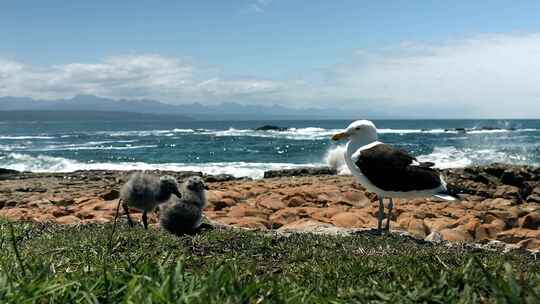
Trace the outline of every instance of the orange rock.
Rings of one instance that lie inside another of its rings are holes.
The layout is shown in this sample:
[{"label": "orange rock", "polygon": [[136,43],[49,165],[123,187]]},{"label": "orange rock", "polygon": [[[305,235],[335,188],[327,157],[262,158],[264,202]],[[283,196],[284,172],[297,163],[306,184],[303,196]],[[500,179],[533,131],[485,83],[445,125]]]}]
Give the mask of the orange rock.
[{"label": "orange rock", "polygon": [[474,217],[467,217],[461,219],[457,221],[459,223],[458,228],[468,232],[469,234],[474,235],[474,234],[476,230],[480,225],[480,220]]},{"label": "orange rock", "polygon": [[273,226],[280,227],[289,223],[295,222],[296,221],[300,219],[300,217],[299,212],[297,208],[284,208],[286,209],[279,210],[273,214],[269,216],[269,219]]},{"label": "orange rock", "polygon": [[439,218],[430,218],[424,219],[424,224],[428,227],[429,231],[439,231],[448,228],[455,228],[456,226],[456,221],[453,219],[445,217],[441,217]]},{"label": "orange rock", "polygon": [[540,230],[525,229],[519,228],[516,228],[504,231],[503,231],[497,234],[497,239],[504,242],[509,243],[516,243],[522,240],[533,238],[536,239],[540,239]]},{"label": "orange rock", "polygon": [[0,217],[4,217],[9,219],[22,220],[26,220],[31,219],[31,214],[29,214],[28,210],[20,208],[11,208],[9,209],[1,209],[0,212]]},{"label": "orange rock", "polygon": [[409,232],[414,235],[421,238],[425,238],[429,231],[428,227],[425,225],[423,220],[421,219],[416,218],[412,216],[405,216],[401,215],[397,220],[397,226],[408,231]]},{"label": "orange rock", "polygon": [[490,211],[486,214],[490,214],[501,220],[505,222],[507,228],[508,227],[509,228],[517,226],[518,215],[514,212],[506,210],[492,210],[494,211]]},{"label": "orange rock", "polygon": [[535,212],[527,215],[519,219],[519,227],[529,229],[538,229],[540,226],[540,212]]},{"label": "orange rock", "polygon": [[369,206],[371,204],[371,200],[364,194],[366,193],[356,190],[352,190],[350,191],[345,192],[342,194],[343,198],[343,202],[349,203],[348,204],[353,207],[360,208],[361,208]]},{"label": "orange rock", "polygon": [[214,210],[221,210],[227,207],[229,207],[237,204],[237,201],[230,197],[228,193],[224,191],[214,190],[210,191],[209,191],[207,195],[208,207]]},{"label": "orange rock", "polygon": [[260,218],[256,217],[233,218],[228,217],[226,218],[219,218],[218,221],[228,225],[233,225],[239,227],[249,228],[254,229],[260,229],[265,230],[270,226],[268,222]]},{"label": "orange rock", "polygon": [[407,228],[407,231],[414,235],[418,237],[423,238],[428,234],[428,230],[424,223],[424,221],[420,219],[412,218],[414,219],[411,219]]},{"label": "orange rock", "polygon": [[286,203],[288,207],[297,207],[305,205],[306,203],[305,199],[300,196],[296,195],[298,196],[294,196],[289,199],[288,199]]},{"label": "orange rock", "polygon": [[42,213],[40,214],[35,214],[32,218],[31,220],[33,221],[42,223],[47,222],[55,221],[57,219],[51,214],[46,213]]},{"label": "orange rock", "polygon": [[276,197],[270,196],[271,197],[266,197],[257,202],[257,206],[268,209],[273,210],[277,210],[285,208],[287,206],[280,199]]},{"label": "orange rock", "polygon": [[267,218],[268,213],[269,212],[246,204],[239,204],[233,206],[229,208],[229,212],[226,214],[230,217],[240,218],[241,217],[251,216],[263,218]]},{"label": "orange rock", "polygon": [[68,215],[64,216],[56,218],[56,222],[60,224],[75,224],[80,223],[81,220],[77,217],[72,215]]},{"label": "orange rock", "polygon": [[368,219],[372,217],[368,213],[352,212],[344,212],[334,215],[331,219],[331,223],[339,227],[352,228],[359,228],[364,227],[370,223]]},{"label": "orange rock", "polygon": [[52,215],[55,217],[60,217],[68,215],[72,213],[72,212],[67,209],[63,208],[54,208],[53,212],[52,210]]},{"label": "orange rock", "polygon": [[452,242],[457,242],[472,241],[472,236],[466,231],[459,228],[454,228],[456,229],[444,229],[439,232],[442,236],[444,240]]},{"label": "orange rock", "polygon": [[313,219],[323,222],[330,222],[332,217],[335,215],[344,211],[343,209],[334,207],[329,207],[325,208],[318,208],[321,209],[315,212],[311,215]]},{"label": "orange rock", "polygon": [[517,245],[521,248],[533,250],[540,250],[540,241],[539,239],[529,238],[531,239],[526,239],[518,242]]}]

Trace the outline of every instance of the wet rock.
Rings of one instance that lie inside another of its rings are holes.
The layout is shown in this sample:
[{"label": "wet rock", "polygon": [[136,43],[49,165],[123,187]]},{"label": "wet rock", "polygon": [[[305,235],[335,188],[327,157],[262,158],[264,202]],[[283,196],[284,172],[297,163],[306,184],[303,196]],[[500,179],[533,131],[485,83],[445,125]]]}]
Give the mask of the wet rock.
[{"label": "wet rock", "polygon": [[515,171],[516,170],[505,170],[502,174],[500,178],[502,183],[513,186],[520,187],[522,186],[525,179],[520,173]]},{"label": "wet rock", "polygon": [[240,178],[236,178],[235,176],[228,174],[219,174],[217,175],[208,175],[204,177],[205,182],[210,182],[208,183],[217,182],[222,182],[238,180]]},{"label": "wet rock", "polygon": [[285,169],[279,170],[272,170],[264,172],[264,178],[286,177],[301,176],[305,176],[328,175],[336,175],[337,173],[336,169],[328,167],[319,167],[317,168],[308,167],[304,168]]},{"label": "wet rock", "polygon": [[288,129],[288,128],[271,125],[266,125],[259,127],[254,130],[258,131],[287,131]]},{"label": "wet rock", "polygon": [[21,173],[19,171],[10,169],[2,168],[0,168],[0,175],[15,174]]},{"label": "wet rock", "polygon": [[515,199],[517,199],[521,197],[520,193],[520,189],[518,187],[509,185],[502,185],[497,187],[494,196],[498,198]]}]

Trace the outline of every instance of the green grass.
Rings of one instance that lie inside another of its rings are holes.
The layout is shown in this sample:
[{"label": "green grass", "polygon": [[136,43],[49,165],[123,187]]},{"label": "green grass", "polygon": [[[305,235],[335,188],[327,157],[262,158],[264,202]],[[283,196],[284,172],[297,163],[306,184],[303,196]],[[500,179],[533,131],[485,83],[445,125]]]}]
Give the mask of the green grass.
[{"label": "green grass", "polygon": [[519,303],[540,303],[540,263],[528,255],[463,250],[423,244],[398,236],[373,236],[363,235],[343,237],[308,235],[275,236],[232,230],[211,230],[197,235],[177,237],[163,232],[118,226],[112,243],[110,239],[112,225],[59,226],[24,223],[14,223],[13,239],[8,222],[0,222],[0,269],[0,303],[169,303],[349,303],[353,302],[396,303],[476,303],[480,302]]}]

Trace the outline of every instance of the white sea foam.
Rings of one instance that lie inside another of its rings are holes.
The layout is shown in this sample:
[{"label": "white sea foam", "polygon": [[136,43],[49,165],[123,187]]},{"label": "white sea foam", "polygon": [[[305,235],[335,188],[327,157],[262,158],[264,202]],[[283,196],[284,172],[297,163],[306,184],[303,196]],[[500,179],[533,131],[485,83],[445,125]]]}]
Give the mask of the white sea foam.
[{"label": "white sea foam", "polygon": [[0,136],[0,139],[9,140],[20,140],[37,139],[53,139],[56,137],[50,136]]},{"label": "white sea foam", "polygon": [[249,177],[257,179],[262,178],[265,171],[271,170],[286,169],[302,167],[313,167],[323,165],[321,164],[293,164],[289,163],[229,162],[221,162],[197,164],[195,163],[172,163],[152,164],[141,162],[99,163],[86,163],[64,158],[41,155],[34,156],[26,154],[16,153],[11,153],[0,157],[0,167],[10,169],[21,171],[42,172],[72,172],[78,170],[154,170],[185,171],[198,171],[209,174],[230,174],[236,177]]},{"label": "white sea foam", "polygon": [[[460,168],[476,164],[487,164],[495,162],[510,162],[528,164],[529,160],[523,158],[523,156],[515,156],[493,149],[485,149],[475,150],[467,148],[459,149],[452,146],[449,147],[436,147],[432,153],[418,156],[417,159],[422,162],[434,162],[436,167],[441,169],[452,168]],[[350,171],[346,165],[344,158],[345,148],[344,144],[330,148],[325,157],[325,164],[336,169],[340,175],[350,174]]]},{"label": "white sea foam", "polygon": [[[273,138],[281,138],[295,140],[314,140],[327,139],[333,134],[343,129],[328,129],[317,127],[305,127],[303,128],[290,128],[282,131],[274,130],[266,130],[242,129],[230,128],[226,130],[198,129],[193,129],[189,128],[185,129],[180,128],[157,130],[140,130],[118,131],[105,131],[85,132],[86,135],[104,135],[112,137],[141,137],[154,136],[158,137],[163,136],[167,137],[197,134],[220,137],[250,137]],[[377,130],[381,134],[399,134],[403,135],[408,134],[483,134],[496,133],[519,132],[532,132],[539,131],[539,129],[476,129],[467,129],[464,131],[459,131],[455,129],[400,129],[382,128]],[[1,136],[0,139],[50,139],[55,138],[50,136]],[[74,134],[60,135],[61,139],[62,138],[79,136]]]},{"label": "white sea foam", "polygon": [[509,157],[506,153],[492,149],[485,149],[475,150],[467,148],[458,149],[452,146],[448,147],[435,147],[432,153],[418,156],[418,161],[427,161],[434,162],[438,168],[456,168],[469,166],[475,164],[486,164],[496,162],[508,162]]},{"label": "white sea foam", "polygon": [[325,156],[325,161],[326,165],[330,167],[335,169],[341,175],[347,175],[351,173],[347,166],[344,158],[346,150],[346,145],[339,145],[333,147],[328,150]]}]

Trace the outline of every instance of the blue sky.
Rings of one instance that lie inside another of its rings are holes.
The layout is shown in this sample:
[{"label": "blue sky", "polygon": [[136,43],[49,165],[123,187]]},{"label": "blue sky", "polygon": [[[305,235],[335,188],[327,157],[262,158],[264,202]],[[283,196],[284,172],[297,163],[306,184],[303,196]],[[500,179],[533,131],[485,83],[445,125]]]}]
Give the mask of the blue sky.
[{"label": "blue sky", "polygon": [[[451,111],[465,111],[482,116],[495,116],[508,113],[503,105],[513,99],[513,116],[540,116],[540,93],[533,83],[540,78],[540,1],[314,1],[272,0],[216,1],[18,1],[0,1],[0,91],[0,95],[17,95],[44,98],[61,98],[86,93],[118,98],[152,98],[172,103],[197,101],[207,103],[234,101],[245,103],[271,103],[325,106],[330,102],[341,107],[359,108],[376,105],[384,109],[398,108],[413,111],[429,103],[431,111],[448,110],[448,102],[456,105]],[[534,111],[517,111],[514,103],[533,107]],[[500,104],[501,110],[493,110],[492,103]]]}]

